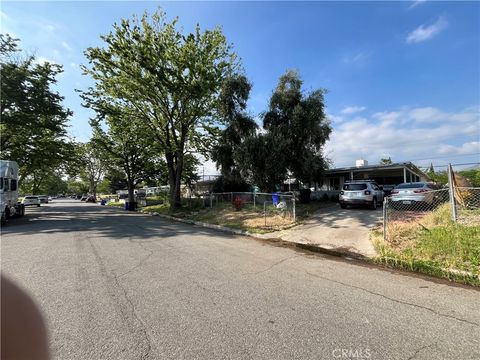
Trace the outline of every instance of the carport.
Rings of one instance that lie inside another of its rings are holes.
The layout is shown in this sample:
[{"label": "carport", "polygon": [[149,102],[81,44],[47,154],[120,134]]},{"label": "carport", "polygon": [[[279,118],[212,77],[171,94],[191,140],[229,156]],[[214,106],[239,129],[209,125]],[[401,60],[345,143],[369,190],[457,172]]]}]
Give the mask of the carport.
[{"label": "carport", "polygon": [[398,163],[387,165],[367,165],[351,167],[338,168],[327,170],[324,177],[323,182],[320,186],[322,190],[340,190],[343,186],[344,182],[348,180],[358,180],[369,179],[374,180],[380,185],[395,185],[408,182],[429,181],[429,177],[410,161],[405,163]]}]

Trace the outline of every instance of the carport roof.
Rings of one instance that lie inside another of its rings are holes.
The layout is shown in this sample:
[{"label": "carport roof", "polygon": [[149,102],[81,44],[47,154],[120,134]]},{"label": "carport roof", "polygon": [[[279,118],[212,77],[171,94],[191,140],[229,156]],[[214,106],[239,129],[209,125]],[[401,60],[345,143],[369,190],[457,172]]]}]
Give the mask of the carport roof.
[{"label": "carport roof", "polygon": [[350,167],[338,168],[326,170],[325,173],[327,175],[332,175],[340,173],[350,172],[354,172],[379,171],[383,171],[404,169],[405,168],[418,175],[421,175],[428,179],[429,177],[415,165],[410,162],[405,162],[403,163],[396,163],[388,165],[371,165],[356,167],[357,166]]}]

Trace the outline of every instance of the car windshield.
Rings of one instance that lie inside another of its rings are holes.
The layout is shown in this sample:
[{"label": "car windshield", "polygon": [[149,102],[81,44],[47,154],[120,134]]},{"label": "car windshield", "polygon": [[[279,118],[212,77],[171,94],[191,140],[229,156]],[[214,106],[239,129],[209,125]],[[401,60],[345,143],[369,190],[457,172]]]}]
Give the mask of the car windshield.
[{"label": "car windshield", "polygon": [[359,190],[363,190],[367,188],[367,185],[365,184],[346,184],[343,186],[343,190],[348,190],[352,191]]},{"label": "car windshield", "polygon": [[416,188],[420,188],[424,187],[425,184],[423,183],[405,183],[407,184],[402,184],[397,186],[396,189],[401,189]]}]

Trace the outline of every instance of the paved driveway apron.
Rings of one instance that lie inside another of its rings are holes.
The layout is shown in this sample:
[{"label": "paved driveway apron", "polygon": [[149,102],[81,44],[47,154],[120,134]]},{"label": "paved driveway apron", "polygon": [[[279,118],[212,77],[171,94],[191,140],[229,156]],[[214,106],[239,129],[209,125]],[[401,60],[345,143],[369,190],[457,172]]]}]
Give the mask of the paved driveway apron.
[{"label": "paved driveway apron", "polygon": [[323,209],[316,213],[304,224],[294,228],[280,236],[283,240],[307,244],[314,244],[329,249],[340,251],[347,251],[356,253],[370,257],[376,254],[372,244],[369,238],[369,230],[373,227],[381,223],[382,209],[373,210],[360,208],[354,208],[342,209],[337,205],[335,206]]}]

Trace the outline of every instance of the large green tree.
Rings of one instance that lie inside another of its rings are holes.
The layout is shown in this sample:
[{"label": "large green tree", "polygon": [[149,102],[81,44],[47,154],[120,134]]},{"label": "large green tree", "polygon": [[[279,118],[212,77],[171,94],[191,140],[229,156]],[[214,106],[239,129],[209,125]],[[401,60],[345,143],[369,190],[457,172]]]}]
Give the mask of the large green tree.
[{"label": "large green tree", "polygon": [[124,106],[117,108],[104,116],[103,121],[98,118],[90,122],[93,129],[93,135],[92,142],[98,147],[103,149],[108,155],[110,161],[110,165],[122,171],[126,179],[126,183],[128,192],[128,201],[131,203],[135,202],[134,191],[137,184],[149,179],[160,171],[160,166],[161,160],[158,155],[158,150],[155,145],[154,139],[143,121],[138,116],[136,112]]},{"label": "large green tree", "polygon": [[14,39],[7,34],[0,34],[0,60],[1,84],[0,108],[1,124],[0,154],[2,158],[17,161],[20,167],[20,186],[24,179],[36,184],[33,188],[39,188],[42,182],[47,176],[70,160],[73,154],[73,147],[67,135],[67,129],[69,118],[72,114],[70,110],[65,108],[62,104],[64,98],[57,92],[52,89],[57,82],[57,77],[64,71],[60,65],[48,63],[37,63],[34,56],[25,56],[18,47],[18,39]]},{"label": "large green tree", "polygon": [[324,96],[325,90],[321,89],[315,90],[309,93],[302,91],[302,81],[297,72],[290,70],[280,77],[278,84],[271,97],[268,110],[263,114],[263,126],[265,131],[245,140],[239,152],[239,163],[242,170],[258,185],[267,191],[275,190],[275,187],[283,182],[289,173],[304,184],[319,180],[328,164],[328,160],[323,156],[323,147],[332,130],[325,114]]},{"label": "large green tree", "polygon": [[107,171],[110,164],[110,159],[107,152],[103,148],[98,146],[92,139],[89,142],[76,144],[77,154],[77,158],[78,174],[81,180],[88,185],[88,192],[93,195],[96,196],[98,184],[102,181],[104,176]]},{"label": "large green tree", "polygon": [[224,126],[217,142],[212,149],[211,155],[222,175],[218,182],[223,188],[218,191],[245,191],[245,182],[242,178],[237,159],[235,159],[242,144],[246,139],[254,135],[258,127],[256,123],[247,112],[247,103],[251,89],[251,85],[248,80],[244,75],[239,75],[233,77],[227,78],[222,85],[217,105],[217,117]]},{"label": "large green tree", "polygon": [[206,154],[212,139],[218,132],[212,113],[220,87],[224,79],[236,70],[237,64],[236,56],[219,28],[202,32],[198,25],[191,34],[185,34],[177,28],[177,19],[167,23],[164,12],[158,11],[150,17],[146,13],[140,18],[123,19],[120,24],[114,24],[113,32],[101,37],[105,46],[88,48],[85,53],[90,65],[82,68],[95,80],[95,85],[82,94],[85,100],[107,102],[111,104],[124,104],[135,110],[155,138],[159,151],[165,158],[169,175],[171,209],[181,206],[180,197],[181,182],[185,155],[194,151]]}]

